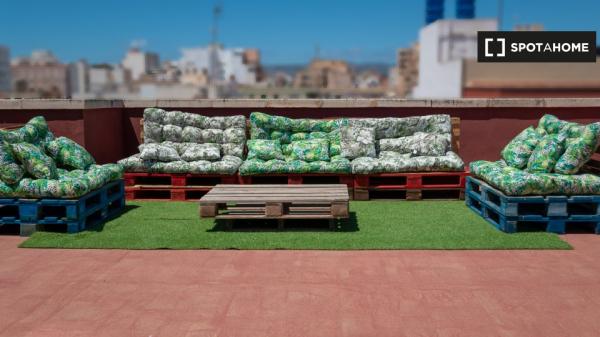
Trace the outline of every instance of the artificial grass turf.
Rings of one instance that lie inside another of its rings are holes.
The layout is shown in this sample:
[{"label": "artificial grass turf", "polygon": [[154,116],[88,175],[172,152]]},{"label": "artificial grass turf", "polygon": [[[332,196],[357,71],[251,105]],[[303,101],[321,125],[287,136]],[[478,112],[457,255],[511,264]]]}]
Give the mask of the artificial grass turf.
[{"label": "artificial grass turf", "polygon": [[223,226],[212,219],[199,219],[198,204],[187,202],[129,202],[124,214],[100,227],[73,234],[46,232],[37,232],[20,246],[30,248],[110,248],[133,249],[317,249],[330,250],[385,249],[571,249],[570,245],[554,234],[543,232],[528,232],[509,234],[499,231],[465,206],[463,201],[363,201],[350,203],[351,218],[334,231],[328,231],[326,222],[317,227],[304,220],[299,228],[294,227],[281,231],[265,230],[264,223],[255,223],[247,229],[248,222],[236,223],[233,231],[226,231]]}]

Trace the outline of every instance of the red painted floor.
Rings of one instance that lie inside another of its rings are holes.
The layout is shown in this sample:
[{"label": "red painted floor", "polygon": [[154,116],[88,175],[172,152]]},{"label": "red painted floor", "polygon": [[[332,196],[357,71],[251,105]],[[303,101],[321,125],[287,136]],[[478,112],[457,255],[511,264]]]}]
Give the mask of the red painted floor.
[{"label": "red painted floor", "polygon": [[564,237],[577,248],[572,251],[365,251],[333,252],[303,251],[162,251],[40,250],[15,248],[22,239],[16,237],[0,237],[0,336],[120,336],[228,336],[379,336],[544,336],[600,336],[600,235],[569,235]]}]

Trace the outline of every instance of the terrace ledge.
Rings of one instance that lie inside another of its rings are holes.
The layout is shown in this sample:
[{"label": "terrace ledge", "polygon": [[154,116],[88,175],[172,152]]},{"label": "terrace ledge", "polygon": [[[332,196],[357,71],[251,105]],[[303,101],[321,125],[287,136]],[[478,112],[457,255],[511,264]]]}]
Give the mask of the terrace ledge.
[{"label": "terrace ledge", "polygon": [[521,107],[525,108],[540,107],[600,107],[600,98],[507,98],[445,99],[388,99],[382,98],[380,99],[216,99],[170,100],[166,99],[150,100],[90,99],[0,99],[0,110],[35,110],[40,109],[57,110],[68,110],[122,108],[144,108],[148,107],[177,108],[316,108],[391,108],[399,107],[404,108],[508,108]]}]

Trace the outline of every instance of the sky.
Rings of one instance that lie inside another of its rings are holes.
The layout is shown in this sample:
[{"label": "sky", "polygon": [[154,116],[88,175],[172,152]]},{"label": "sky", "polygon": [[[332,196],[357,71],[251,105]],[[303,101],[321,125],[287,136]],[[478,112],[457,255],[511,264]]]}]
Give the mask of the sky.
[{"label": "sky", "polygon": [[[314,56],[318,45],[321,58],[342,58],[354,63],[394,63],[396,48],[409,46],[418,38],[418,30],[424,25],[424,0],[220,0],[223,10],[219,25],[219,41],[227,47],[254,47],[260,49],[263,65],[305,64]],[[145,50],[158,52],[163,60],[179,59],[181,47],[191,47],[209,44],[212,9],[217,0],[171,0],[167,1],[141,0],[29,0],[0,0],[0,44],[10,47],[12,57],[29,55],[34,49],[50,49],[64,63],[84,58],[93,63],[118,63],[134,40],[143,44]],[[547,30],[600,30],[600,0],[549,1],[545,0],[504,0],[503,30],[510,30],[517,23],[542,23]],[[497,0],[476,0],[477,18],[497,17]],[[454,0],[446,0],[446,19],[454,16]]]}]

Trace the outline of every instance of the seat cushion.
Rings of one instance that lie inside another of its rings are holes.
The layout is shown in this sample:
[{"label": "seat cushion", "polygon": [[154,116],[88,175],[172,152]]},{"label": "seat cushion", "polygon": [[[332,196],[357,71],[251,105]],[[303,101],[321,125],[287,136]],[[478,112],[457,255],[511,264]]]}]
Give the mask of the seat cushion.
[{"label": "seat cushion", "polygon": [[168,173],[179,173],[208,174],[235,174],[242,163],[242,161],[239,157],[226,155],[221,158],[221,160],[212,162],[202,160],[187,162],[182,160],[169,162],[146,161],[141,158],[139,154],[137,154],[121,160],[117,163],[121,164],[126,172]]},{"label": "seat cushion", "polygon": [[329,161],[317,161],[309,162],[298,160],[291,160],[287,161],[281,160],[273,160],[265,161],[257,159],[245,160],[239,169],[241,175],[269,174],[308,173],[351,173],[350,161],[345,158],[339,156],[335,156]]},{"label": "seat cushion", "polygon": [[352,168],[352,173],[357,174],[392,173],[409,172],[422,172],[445,171],[460,171],[464,170],[464,163],[460,157],[450,150],[443,156],[423,156],[411,157],[406,154],[404,155],[398,153],[394,154],[386,151],[381,153],[379,158],[362,157],[355,159],[351,162]]},{"label": "seat cushion", "polygon": [[470,164],[470,169],[472,175],[483,180],[508,195],[581,195],[600,194],[600,177],[589,174],[567,175],[552,173],[532,173],[509,166],[503,161],[494,162],[484,161],[475,161]]}]

